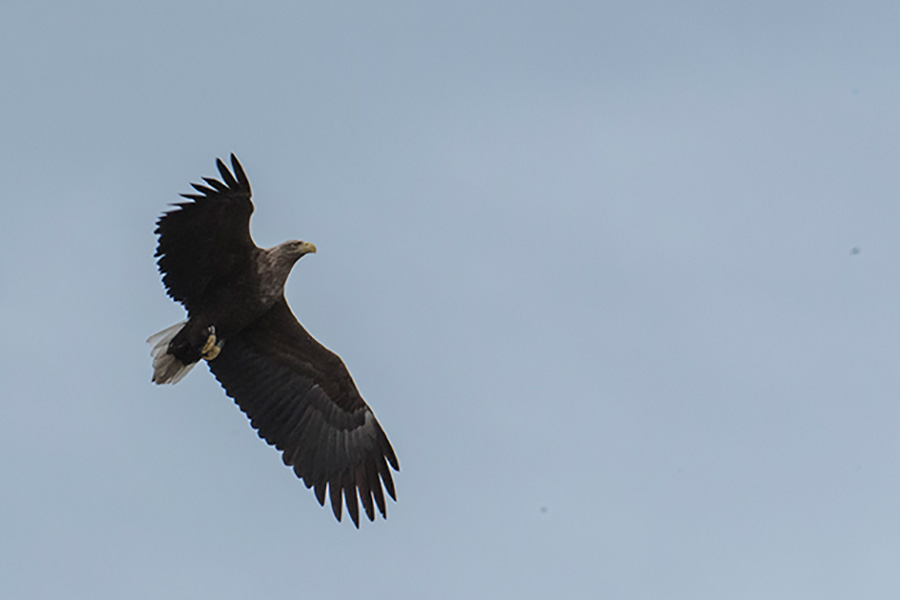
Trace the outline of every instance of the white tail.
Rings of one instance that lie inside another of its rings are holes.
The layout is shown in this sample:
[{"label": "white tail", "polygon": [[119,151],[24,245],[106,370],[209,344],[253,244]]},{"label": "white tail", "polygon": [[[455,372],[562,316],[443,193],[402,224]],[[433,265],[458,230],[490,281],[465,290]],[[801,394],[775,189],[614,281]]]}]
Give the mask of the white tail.
[{"label": "white tail", "polygon": [[151,336],[147,339],[147,343],[152,345],[151,353],[154,372],[151,380],[157,384],[174,384],[181,380],[193,367],[197,363],[185,364],[172,355],[168,353],[168,345],[188,321],[182,321]]}]

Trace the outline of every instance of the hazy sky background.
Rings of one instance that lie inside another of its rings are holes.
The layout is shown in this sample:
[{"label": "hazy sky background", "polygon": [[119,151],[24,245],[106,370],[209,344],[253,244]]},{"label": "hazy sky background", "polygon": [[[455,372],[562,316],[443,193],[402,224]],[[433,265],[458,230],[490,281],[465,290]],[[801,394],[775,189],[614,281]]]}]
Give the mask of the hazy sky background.
[{"label": "hazy sky background", "polygon": [[[896,598],[900,592],[900,55],[897,2],[256,2],[12,2],[0,4],[0,307],[0,428],[0,598],[620,598],[749,599]],[[256,433],[202,365],[176,387],[152,386],[147,336],[183,318],[181,308],[166,298],[153,262],[155,218],[199,177],[215,175],[214,159],[234,151],[241,158],[255,192],[254,238],[266,247],[294,237],[314,241],[320,252],[299,262],[287,286],[288,301],[311,333],[342,356],[392,441],[402,467],[387,521],[338,524]]]}]

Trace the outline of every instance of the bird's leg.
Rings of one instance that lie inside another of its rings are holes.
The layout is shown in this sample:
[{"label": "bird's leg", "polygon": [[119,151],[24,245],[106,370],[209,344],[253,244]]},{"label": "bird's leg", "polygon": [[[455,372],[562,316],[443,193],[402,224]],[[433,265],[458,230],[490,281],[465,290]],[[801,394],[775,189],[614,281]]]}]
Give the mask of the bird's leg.
[{"label": "bird's leg", "polygon": [[201,351],[201,356],[208,361],[215,359],[219,354],[222,347],[222,343],[217,343],[217,338],[215,332],[215,326],[211,325],[208,327],[209,335]]}]

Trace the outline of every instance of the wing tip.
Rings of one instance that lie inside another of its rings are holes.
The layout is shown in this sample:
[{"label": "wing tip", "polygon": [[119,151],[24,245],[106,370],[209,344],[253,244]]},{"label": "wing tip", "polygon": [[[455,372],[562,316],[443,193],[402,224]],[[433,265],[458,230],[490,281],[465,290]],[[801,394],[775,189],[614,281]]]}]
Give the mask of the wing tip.
[{"label": "wing tip", "polygon": [[[178,195],[184,198],[197,202],[209,198],[214,198],[220,194],[237,193],[241,195],[246,193],[248,198],[251,194],[249,181],[243,168],[233,152],[230,156],[232,166],[231,170],[221,158],[216,158],[216,166],[220,174],[221,180],[210,177],[200,178],[208,185],[189,183],[198,193],[183,193]],[[177,203],[181,207],[188,206],[192,203]]]}]

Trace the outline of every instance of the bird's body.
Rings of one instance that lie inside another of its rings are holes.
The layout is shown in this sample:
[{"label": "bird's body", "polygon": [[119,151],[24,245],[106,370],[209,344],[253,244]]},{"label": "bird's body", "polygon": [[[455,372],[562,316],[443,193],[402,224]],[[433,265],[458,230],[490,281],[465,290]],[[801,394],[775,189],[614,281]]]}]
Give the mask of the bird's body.
[{"label": "bird's body", "polygon": [[258,248],[249,235],[249,221],[253,208],[249,183],[238,160],[232,155],[233,175],[221,161],[216,161],[223,181],[205,178],[207,186],[192,184],[199,193],[183,195],[190,200],[158,219],[158,264],[169,295],[187,308],[188,319],[151,337],[155,383],[177,383],[200,359],[206,359],[214,375],[249,418],[261,437],[283,452],[283,459],[324,504],[327,488],[335,516],[340,520],[342,494],[353,522],[358,525],[357,495],[371,521],[376,504],[383,517],[386,511],[382,486],[395,498],[389,463],[396,471],[399,467],[391,445],[339,357],[317,342],[297,321],[284,298],[284,285],[296,261],[317,249],[311,243],[293,240],[268,249]]}]

